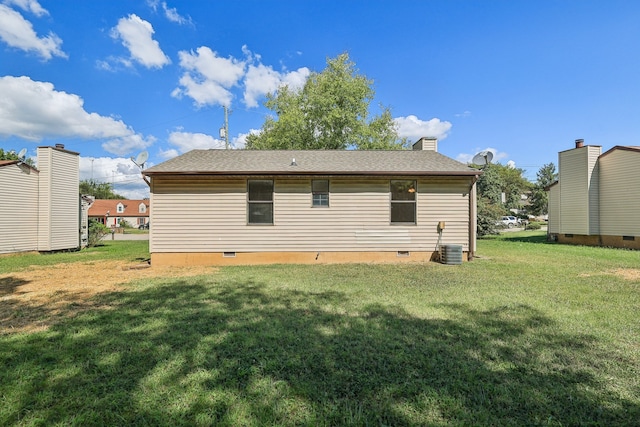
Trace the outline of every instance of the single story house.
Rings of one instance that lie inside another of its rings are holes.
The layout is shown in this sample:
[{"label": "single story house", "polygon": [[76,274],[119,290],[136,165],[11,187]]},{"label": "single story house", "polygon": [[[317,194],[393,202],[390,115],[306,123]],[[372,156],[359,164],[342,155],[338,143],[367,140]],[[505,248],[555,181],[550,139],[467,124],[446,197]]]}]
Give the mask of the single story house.
[{"label": "single story house", "polygon": [[87,224],[82,222],[81,201],[79,194],[79,154],[65,149],[61,143],[53,147],[37,147],[37,169],[20,160],[0,161],[0,253],[8,253],[28,251],[39,251],[43,252],[76,249],[86,244],[87,232]]},{"label": "single story house", "polygon": [[97,199],[89,206],[88,214],[89,219],[99,222],[111,228],[120,227],[123,220],[128,226],[136,228],[142,225],[147,225],[149,222],[149,211],[150,204],[149,200],[102,199]]},{"label": "single story house", "polygon": [[575,144],[575,148],[560,152],[558,180],[547,188],[549,196],[548,234],[550,238],[562,243],[640,249],[640,223],[638,217],[640,210],[640,146],[615,146],[603,154],[600,146],[585,145],[583,139],[578,139]]},{"label": "single story house", "polygon": [[150,248],[152,265],[207,265],[285,263],[324,263],[423,261],[434,259],[442,245],[460,245],[463,259],[471,259],[476,248],[476,180],[481,172],[437,152],[437,139],[423,138],[413,145],[414,150],[384,151],[312,150],[194,150],[143,171],[150,180],[151,221]]}]

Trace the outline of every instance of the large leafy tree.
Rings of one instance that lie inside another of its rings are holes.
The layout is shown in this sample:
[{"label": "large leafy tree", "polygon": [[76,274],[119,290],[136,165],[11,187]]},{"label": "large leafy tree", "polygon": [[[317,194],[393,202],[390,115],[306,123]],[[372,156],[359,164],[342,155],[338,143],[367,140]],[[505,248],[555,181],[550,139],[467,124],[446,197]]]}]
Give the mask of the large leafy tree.
[{"label": "large leafy tree", "polygon": [[126,198],[114,192],[112,184],[105,182],[99,182],[92,179],[90,180],[81,180],[79,186],[79,190],[80,194],[89,195],[94,197],[97,199],[124,199]]},{"label": "large leafy tree", "polygon": [[510,209],[518,209],[522,208],[522,201],[521,196],[531,189],[531,183],[524,178],[524,171],[525,170],[498,163],[487,165],[483,167],[483,173],[478,180],[477,184],[478,198],[478,236],[496,233],[496,223],[501,215],[507,215]]},{"label": "large leafy tree", "polygon": [[485,197],[489,203],[504,205],[505,211],[511,209],[518,209],[522,207],[522,203],[521,196],[531,189],[531,183],[523,177],[524,171],[525,170],[497,163],[495,164],[490,164],[484,167],[484,172],[479,179],[477,186],[480,197]]},{"label": "large leafy tree", "polygon": [[357,73],[354,63],[349,60],[349,56],[345,53],[327,61],[327,66],[322,72],[311,74],[301,90],[293,90],[287,86],[283,86],[274,93],[268,95],[265,106],[274,112],[275,116],[267,117],[260,133],[247,136],[247,148],[256,149],[403,149],[407,141],[399,138],[389,108],[383,108],[380,115],[370,117],[369,108],[375,94],[371,81],[365,76]]},{"label": "large leafy tree", "polygon": [[548,213],[548,194],[544,188],[547,187],[557,180],[557,174],[555,165],[552,162],[547,164],[543,165],[537,173],[537,180],[532,189],[531,203],[530,209],[533,215],[543,215]]}]

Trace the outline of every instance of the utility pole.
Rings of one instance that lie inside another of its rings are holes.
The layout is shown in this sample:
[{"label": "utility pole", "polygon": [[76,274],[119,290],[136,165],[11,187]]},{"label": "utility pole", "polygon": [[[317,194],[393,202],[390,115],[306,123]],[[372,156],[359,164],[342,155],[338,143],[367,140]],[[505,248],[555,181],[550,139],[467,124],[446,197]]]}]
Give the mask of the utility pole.
[{"label": "utility pole", "polygon": [[228,118],[228,108],[227,106],[223,106],[224,110],[224,124],[222,128],[220,128],[220,137],[225,140],[225,149],[229,149]]}]

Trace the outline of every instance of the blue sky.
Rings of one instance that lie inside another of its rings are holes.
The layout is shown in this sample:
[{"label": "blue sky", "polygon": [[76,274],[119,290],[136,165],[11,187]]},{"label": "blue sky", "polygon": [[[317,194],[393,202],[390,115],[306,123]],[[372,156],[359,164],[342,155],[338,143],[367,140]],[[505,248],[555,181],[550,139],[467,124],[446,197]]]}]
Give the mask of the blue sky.
[{"label": "blue sky", "polygon": [[541,165],[557,161],[557,152],[571,148],[578,137],[605,150],[616,145],[640,145],[640,1],[463,0],[385,1],[374,0],[218,1],[137,0],[0,0],[0,149],[26,149],[32,157],[37,146],[60,143],[81,155],[81,178],[112,182],[117,192],[129,198],[147,197],[148,191],[130,157],[148,150],[148,167],[195,148],[224,147],[218,132],[224,121],[223,105],[230,107],[229,132],[233,147],[242,147],[248,134],[259,130],[268,112],[263,106],[265,94],[286,83],[293,87],[303,84],[310,72],[324,69],[327,60],[347,51],[361,73],[373,80],[376,96],[371,113],[379,113],[379,105],[390,106],[400,134],[416,141],[421,136],[438,136],[440,153],[467,162],[478,151],[490,149],[498,162],[523,168],[532,181]]}]

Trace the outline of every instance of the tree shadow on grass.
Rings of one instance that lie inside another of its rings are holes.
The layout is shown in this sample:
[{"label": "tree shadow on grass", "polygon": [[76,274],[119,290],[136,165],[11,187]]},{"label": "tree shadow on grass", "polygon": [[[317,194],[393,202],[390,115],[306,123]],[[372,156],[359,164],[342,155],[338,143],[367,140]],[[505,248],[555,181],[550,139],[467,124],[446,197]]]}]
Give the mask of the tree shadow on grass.
[{"label": "tree shadow on grass", "polygon": [[30,282],[11,276],[5,277],[0,277],[0,298],[15,293],[16,289],[21,286]]},{"label": "tree shadow on grass", "polygon": [[178,281],[134,291],[98,296],[98,304],[111,309],[90,311],[62,321],[45,333],[0,337],[0,394],[2,401],[0,424],[139,425],[436,425],[464,424],[517,425],[633,424],[640,416],[638,401],[626,400],[612,391],[596,373],[609,361],[592,336],[561,333],[551,320],[527,305],[506,306],[482,312],[463,305],[442,305],[437,308],[451,314],[445,319],[415,319],[397,306],[371,305],[354,314],[340,310],[348,296],[338,292],[306,292],[279,290],[254,281],[211,283],[204,278],[190,282]]},{"label": "tree shadow on grass", "polygon": [[503,241],[520,242],[528,243],[545,244],[557,244],[556,242],[548,240],[546,234],[543,235],[539,234],[526,236],[518,235],[513,235],[506,233],[501,235],[499,239]]}]

